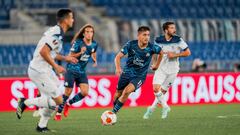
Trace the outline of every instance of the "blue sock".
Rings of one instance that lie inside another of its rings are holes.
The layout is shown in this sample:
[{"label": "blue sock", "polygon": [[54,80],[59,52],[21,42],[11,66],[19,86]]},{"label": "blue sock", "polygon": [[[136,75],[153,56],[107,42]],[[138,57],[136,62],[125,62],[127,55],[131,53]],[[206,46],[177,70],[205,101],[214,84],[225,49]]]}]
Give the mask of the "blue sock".
[{"label": "blue sock", "polygon": [[63,111],[64,106],[66,102],[69,97],[64,94],[62,97],[63,97],[63,103],[62,104],[58,106],[58,108],[57,112],[60,113]]},{"label": "blue sock", "polygon": [[80,92],[74,96],[69,102],[71,104],[72,104],[81,100],[86,96],[83,96]]},{"label": "blue sock", "polygon": [[114,106],[113,110],[112,111],[113,113],[117,113],[121,108],[123,105],[124,104],[117,99],[117,101],[115,101],[116,103]]},{"label": "blue sock", "polygon": [[113,103],[114,107],[115,106],[118,100],[118,98],[116,98]]}]

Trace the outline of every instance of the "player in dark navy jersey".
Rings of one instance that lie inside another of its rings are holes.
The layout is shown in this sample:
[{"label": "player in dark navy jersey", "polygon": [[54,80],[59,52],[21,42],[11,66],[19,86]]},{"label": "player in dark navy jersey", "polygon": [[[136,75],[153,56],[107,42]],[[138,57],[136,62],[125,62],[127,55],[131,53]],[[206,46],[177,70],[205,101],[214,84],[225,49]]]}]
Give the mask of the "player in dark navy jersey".
[{"label": "player in dark navy jersey", "polygon": [[[64,111],[63,113],[66,118],[68,115],[68,109],[70,105],[81,100],[86,96],[88,95],[89,88],[87,75],[86,72],[86,66],[87,64],[90,60],[91,57],[94,62],[93,66],[97,66],[96,52],[98,46],[97,42],[93,40],[94,32],[94,28],[91,24],[86,24],[86,25],[82,27],[78,33],[75,36],[73,40],[73,44],[71,49],[70,52],[70,56],[76,57],[79,60],[77,64],[68,63],[67,66],[67,71],[65,75],[65,80],[64,84],[65,88],[65,92],[63,96],[63,104],[58,106],[57,112],[54,118],[56,121],[61,120],[61,114],[64,107]],[[66,105],[66,103],[73,89],[74,84],[75,82],[77,87],[80,87],[81,91],[81,92],[77,93]]]},{"label": "player in dark navy jersey", "polygon": [[[121,50],[117,55],[115,58],[116,74],[121,76],[120,77],[118,83],[117,90],[114,96],[114,106],[112,112],[117,113],[127,99],[129,95],[141,86],[144,82],[146,78],[147,72],[153,55],[155,54],[159,55],[158,56],[157,60],[151,67],[152,70],[156,70],[158,67],[160,63],[162,55],[163,54],[160,47],[156,45],[149,42],[150,36],[150,28],[146,26],[142,26],[138,28],[138,36],[137,40],[133,40],[126,43]],[[123,56],[128,54],[128,58],[125,66],[123,70],[123,72],[120,66],[120,60]]]}]

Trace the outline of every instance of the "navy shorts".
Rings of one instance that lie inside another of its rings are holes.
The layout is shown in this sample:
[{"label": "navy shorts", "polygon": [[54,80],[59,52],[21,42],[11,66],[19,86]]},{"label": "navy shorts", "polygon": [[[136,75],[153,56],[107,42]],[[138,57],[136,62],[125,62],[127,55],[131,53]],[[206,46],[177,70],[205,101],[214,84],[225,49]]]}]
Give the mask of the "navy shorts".
[{"label": "navy shorts", "polygon": [[88,80],[87,75],[86,73],[80,73],[82,74],[74,72],[67,70],[66,74],[65,72],[65,77],[64,86],[69,88],[73,88],[74,84],[75,81],[77,87],[79,87],[79,84],[84,83],[88,84]]},{"label": "navy shorts", "polygon": [[125,87],[130,83],[131,83],[135,86],[135,90],[141,87],[141,86],[144,82],[146,78],[144,77],[139,77],[133,76],[130,74],[126,73],[122,73],[119,79],[117,87],[117,90],[124,90]]}]

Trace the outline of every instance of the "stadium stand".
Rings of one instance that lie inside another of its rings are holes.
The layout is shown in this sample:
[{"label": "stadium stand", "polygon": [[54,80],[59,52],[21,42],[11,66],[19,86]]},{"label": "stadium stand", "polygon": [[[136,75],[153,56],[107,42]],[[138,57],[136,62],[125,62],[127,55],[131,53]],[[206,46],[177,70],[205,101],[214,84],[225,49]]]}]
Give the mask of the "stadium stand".
[{"label": "stadium stand", "polygon": [[[136,38],[136,30],[139,25],[147,25],[151,27],[152,31],[151,39],[153,42],[154,38],[162,33],[161,25],[168,20],[172,20],[176,22],[179,36],[180,35],[188,42],[189,46],[192,51],[192,56],[182,59],[181,71],[187,72],[191,70],[191,63],[195,58],[199,58],[205,61],[209,65],[207,70],[216,71],[228,71],[233,70],[234,64],[239,62],[240,56],[240,0],[85,0],[87,6],[84,8],[75,7],[75,12],[82,14],[83,18],[78,18],[75,20],[82,23],[91,20],[96,27],[96,40],[100,42],[100,46],[98,49],[98,68],[93,68],[90,63],[87,68],[89,73],[114,73],[114,66],[113,61],[117,50],[128,40]],[[22,76],[26,75],[27,68],[28,64],[32,57],[36,44],[30,43],[20,43],[18,44],[9,42],[7,43],[0,43],[0,76]],[[16,8],[27,9],[29,12],[41,9],[55,9],[72,6],[73,1],[69,0],[34,0],[24,0],[19,4],[17,0],[10,0],[8,1],[0,0],[0,28],[5,30],[11,28],[11,13],[10,15],[11,10]],[[69,43],[64,45],[63,53],[67,54],[71,45]],[[30,17],[37,19],[40,23],[38,14]],[[53,21],[54,17],[49,17],[49,21]],[[102,29],[106,31],[104,34],[101,33]],[[79,27],[75,27],[75,31],[77,31]],[[97,12],[100,8],[102,12]],[[92,9],[91,13],[88,12]]]}]

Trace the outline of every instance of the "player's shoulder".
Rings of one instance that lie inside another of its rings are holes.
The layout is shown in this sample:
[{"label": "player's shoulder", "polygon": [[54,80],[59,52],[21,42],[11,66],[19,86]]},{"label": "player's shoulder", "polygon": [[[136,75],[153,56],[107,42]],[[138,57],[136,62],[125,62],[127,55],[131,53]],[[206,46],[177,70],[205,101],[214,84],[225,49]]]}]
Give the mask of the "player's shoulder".
[{"label": "player's shoulder", "polygon": [[164,35],[160,35],[162,36],[157,37],[155,40],[156,43],[161,44],[177,43],[181,42],[182,40],[182,38],[180,36],[176,35],[174,35],[170,41],[168,41],[166,40]]},{"label": "player's shoulder", "polygon": [[98,46],[98,42],[94,40],[92,42],[93,47],[94,46]]},{"label": "player's shoulder", "polygon": [[58,25],[55,25],[55,26],[48,28],[46,32],[43,34],[46,36],[53,36],[54,35],[59,36],[63,36],[63,32],[62,28]]},{"label": "player's shoulder", "polygon": [[130,40],[125,44],[131,46],[133,45],[136,45],[138,42],[138,40]]}]

